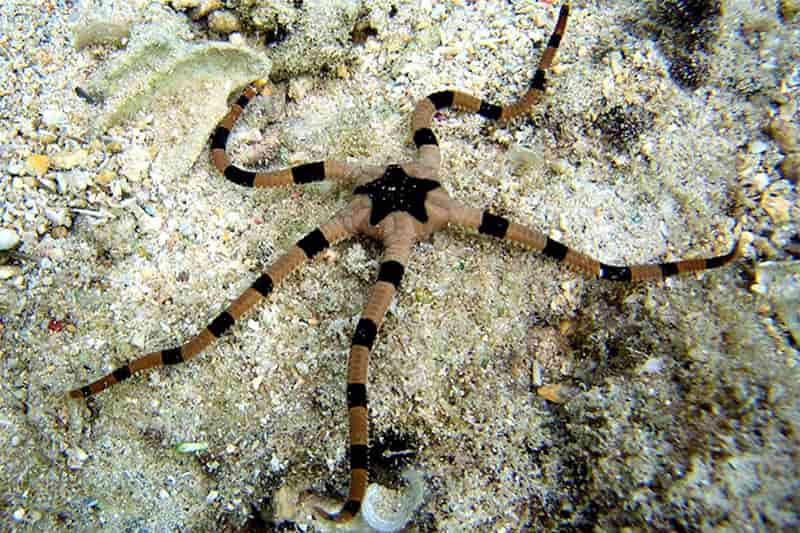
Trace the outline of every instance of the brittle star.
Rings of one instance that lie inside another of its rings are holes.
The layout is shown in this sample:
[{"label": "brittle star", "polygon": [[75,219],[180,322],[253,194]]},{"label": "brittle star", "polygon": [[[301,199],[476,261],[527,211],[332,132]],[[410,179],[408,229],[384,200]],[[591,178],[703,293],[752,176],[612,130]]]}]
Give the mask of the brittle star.
[{"label": "brittle star", "polygon": [[529,111],[543,96],[546,72],[550,67],[565,31],[570,4],[561,7],[554,31],[550,37],[528,91],[514,104],[499,106],[459,91],[449,90],[432,93],[416,105],[411,120],[413,139],[419,153],[415,161],[381,167],[328,160],[304,164],[271,172],[255,172],[232,165],[225,151],[230,132],[245,108],[266,83],[259,80],[248,86],[215,129],[211,141],[211,162],[228,180],[245,187],[271,187],[314,182],[327,179],[355,183],[354,196],[347,206],[331,219],[303,237],[286,253],[277,259],[265,272],[202,331],[183,345],[147,354],[88,385],[70,392],[70,397],[83,398],[99,392],[145,369],[184,362],[196,356],[227,331],[281,282],[287,275],[331,245],[359,234],[379,240],[385,248],[377,276],[354,332],[348,362],[346,391],[349,422],[350,481],[348,499],[336,514],[316,508],[317,516],[339,523],[348,522],[360,512],[368,482],[368,439],[367,382],[368,357],[389,304],[398,290],[414,244],[449,225],[472,229],[482,234],[516,243],[602,279],[624,282],[660,279],[677,274],[700,271],[725,265],[737,257],[738,244],[729,254],[709,258],[626,266],[609,265],[568,247],[531,227],[513,222],[484,210],[464,205],[450,197],[442,186],[439,175],[441,156],[437,140],[431,128],[434,112],[448,107],[477,114],[487,119],[505,123]]}]

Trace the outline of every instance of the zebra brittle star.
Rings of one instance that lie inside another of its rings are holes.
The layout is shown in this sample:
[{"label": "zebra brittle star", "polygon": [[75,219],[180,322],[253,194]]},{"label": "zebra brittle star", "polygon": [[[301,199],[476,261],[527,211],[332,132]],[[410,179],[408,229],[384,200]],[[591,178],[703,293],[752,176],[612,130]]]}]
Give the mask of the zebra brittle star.
[{"label": "zebra brittle star", "polygon": [[274,287],[300,265],[331,245],[360,234],[382,241],[384,250],[377,277],[354,332],[348,362],[346,390],[350,432],[349,437],[350,474],[349,495],[343,507],[334,514],[316,508],[319,517],[341,523],[349,521],[360,511],[368,482],[368,448],[367,379],[368,358],[386,311],[400,284],[414,244],[448,225],[464,227],[492,237],[514,242],[602,279],[622,282],[661,279],[675,274],[700,271],[725,265],[737,256],[737,246],[728,254],[711,258],[628,266],[608,265],[567,247],[537,230],[477,208],[466,206],[451,198],[442,186],[439,175],[441,155],[437,140],[431,128],[434,112],[448,107],[479,114],[486,119],[507,122],[529,111],[540,99],[544,92],[546,71],[550,67],[565,30],[569,9],[567,4],[561,7],[555,28],[550,37],[528,91],[514,104],[499,106],[459,91],[447,90],[431,94],[416,105],[411,119],[413,139],[419,153],[415,161],[381,167],[326,160],[268,172],[255,172],[232,165],[225,150],[230,131],[251,99],[257,95],[264,82],[259,80],[247,87],[214,131],[211,142],[211,162],[228,180],[246,187],[272,187],[313,182],[326,179],[355,183],[354,196],[347,206],[330,220],[300,239],[289,251],[277,259],[248,289],[196,336],[180,346],[151,353],[135,360],[87,386],[71,391],[71,397],[82,398],[97,393],[145,369],[185,362],[197,355],[232,327],[242,316],[273,291]]}]

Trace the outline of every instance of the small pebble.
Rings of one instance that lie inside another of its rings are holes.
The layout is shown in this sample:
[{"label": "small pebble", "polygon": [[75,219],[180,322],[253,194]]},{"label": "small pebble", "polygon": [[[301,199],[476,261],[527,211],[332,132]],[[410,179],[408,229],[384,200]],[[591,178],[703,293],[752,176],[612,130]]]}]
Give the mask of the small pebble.
[{"label": "small pebble", "polygon": [[232,45],[239,46],[246,46],[246,41],[240,32],[234,32],[229,35],[228,40]]},{"label": "small pebble", "polygon": [[55,106],[49,106],[43,110],[42,115],[42,120],[43,124],[50,128],[58,127],[60,125],[66,122],[66,116],[62,110]]},{"label": "small pebble", "polygon": [[777,187],[770,187],[761,195],[760,207],[765,210],[775,224],[782,224],[787,222],[791,219],[792,201],[784,195],[787,192]]},{"label": "small pebble", "polygon": [[51,236],[56,239],[62,239],[66,237],[68,233],[68,229],[66,227],[62,226],[56,226],[51,232]]},{"label": "small pebble", "polygon": [[546,400],[554,403],[565,404],[575,396],[575,391],[572,387],[560,384],[553,384],[551,385],[545,385],[537,389],[537,394]]},{"label": "small pebble", "polygon": [[748,151],[753,154],[762,153],[766,151],[768,147],[767,143],[763,141],[759,140],[754,140],[756,141],[751,141],[748,145]]},{"label": "small pebble", "polygon": [[55,168],[62,169],[71,169],[81,165],[85,162],[88,157],[88,151],[84,149],[77,149],[79,150],[62,152],[53,155],[52,162]]},{"label": "small pebble", "polygon": [[21,522],[25,519],[26,511],[24,508],[20,508],[16,510],[15,510],[12,515],[12,519],[17,522]]},{"label": "small pebble", "polygon": [[800,177],[800,151],[786,156],[781,162],[778,167],[781,174],[784,178],[796,183]]},{"label": "small pebble", "polygon": [[72,220],[68,210],[65,208],[45,208],[44,213],[45,217],[52,223],[55,225],[65,226],[69,227],[72,223]]},{"label": "small pebble", "polygon": [[777,143],[782,153],[787,154],[793,152],[798,151],[798,130],[796,126],[790,122],[776,117],[767,126],[766,131]]},{"label": "small pebble", "polygon": [[75,447],[67,452],[67,467],[72,470],[76,470],[81,468],[83,464],[88,458],[88,454],[83,450],[79,447]]},{"label": "small pebble", "polygon": [[50,159],[47,155],[39,154],[35,154],[28,157],[25,164],[28,173],[38,176],[42,176],[48,171],[50,164]]},{"label": "small pebble", "polygon": [[4,228],[0,228],[0,251],[9,250],[17,246],[20,241],[20,238],[15,230],[11,229]]},{"label": "small pebble", "polygon": [[208,493],[208,494],[206,498],[206,503],[210,505],[211,504],[218,499],[219,495],[219,491],[213,490]]},{"label": "small pebble", "polygon": [[800,0],[780,0],[780,4],[779,8],[781,16],[785,21],[791,21],[800,11]]},{"label": "small pebble", "polygon": [[4,265],[0,267],[0,280],[6,280],[17,276],[21,274],[21,268],[17,266]]},{"label": "small pebble", "polygon": [[202,0],[197,8],[192,11],[191,16],[192,20],[198,20],[206,16],[211,12],[222,8],[224,6],[220,0]]},{"label": "small pebble", "polygon": [[96,182],[101,185],[107,185],[111,183],[117,175],[113,171],[106,169],[99,171],[95,178]]},{"label": "small pebble", "polygon": [[289,98],[295,101],[299,101],[303,99],[313,86],[314,80],[307,76],[292,77],[289,82],[288,93]]},{"label": "small pebble", "polygon": [[204,451],[208,449],[208,443],[204,442],[186,442],[176,445],[176,451],[180,453],[187,453],[200,452]]},{"label": "small pebble", "polygon": [[172,7],[179,10],[183,10],[197,7],[201,4],[201,0],[169,0]]},{"label": "small pebble", "polygon": [[239,31],[241,27],[239,20],[234,13],[224,10],[213,11],[208,18],[209,28],[213,31],[224,34],[228,34]]},{"label": "small pebble", "polygon": [[117,141],[112,141],[106,146],[106,150],[110,153],[114,154],[119,153],[122,151],[122,144]]},{"label": "small pebble", "polygon": [[55,134],[48,132],[43,132],[38,135],[38,141],[45,145],[54,143],[58,138]]}]

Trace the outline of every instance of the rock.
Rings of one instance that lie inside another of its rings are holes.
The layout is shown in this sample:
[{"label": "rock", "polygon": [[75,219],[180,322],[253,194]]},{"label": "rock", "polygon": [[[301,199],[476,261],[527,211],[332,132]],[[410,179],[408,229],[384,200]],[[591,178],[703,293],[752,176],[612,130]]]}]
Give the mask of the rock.
[{"label": "rock", "polygon": [[800,343],[800,315],[798,311],[800,307],[800,268],[800,262],[794,261],[787,261],[777,262],[769,261],[757,265],[755,271],[755,283],[754,287],[758,287],[754,292],[767,298],[771,301],[774,312],[789,332],[795,343]]},{"label": "rock", "polygon": [[213,11],[223,8],[223,3],[219,0],[203,0],[198,7],[191,12],[191,16],[192,20],[198,20],[206,16]]},{"label": "rock", "polygon": [[56,178],[58,190],[59,194],[67,194],[71,192],[80,192],[85,190],[88,186],[91,179],[88,173],[81,171],[72,171],[74,172],[60,173]]},{"label": "rock", "polygon": [[229,11],[223,10],[215,11],[209,16],[209,28],[213,31],[224,34],[228,34],[239,31],[241,27],[240,21],[236,15]]},{"label": "rock", "polygon": [[45,217],[53,224],[59,226],[64,226],[69,227],[72,223],[72,219],[69,212],[66,208],[45,208],[44,213]]},{"label": "rock", "polygon": [[35,154],[28,157],[25,164],[25,167],[28,173],[37,176],[43,176],[48,171],[50,164],[50,159],[47,155],[41,154]]},{"label": "rock", "polygon": [[785,21],[789,21],[793,20],[796,15],[800,12],[800,0],[780,0],[779,10],[781,16]]},{"label": "rock", "polygon": [[107,185],[111,183],[117,175],[113,171],[106,169],[99,171],[95,178],[95,182],[101,185]]},{"label": "rock", "polygon": [[170,0],[170,5],[174,8],[178,10],[184,10],[198,7],[201,3],[201,0]]},{"label": "rock", "polygon": [[[185,17],[154,6],[151,22],[133,26],[130,39],[123,52],[115,56],[99,68],[87,83],[87,92],[98,95],[103,104],[92,124],[93,136],[102,136],[110,128],[134,117],[151,116],[146,128],[169,136],[170,142],[161,149],[136,154],[145,158],[133,163],[129,160],[118,172],[132,181],[143,180],[145,171],[158,178],[184,175],[207,145],[209,137],[219,119],[228,110],[227,98],[234,89],[270,73],[271,63],[265,56],[247,47],[218,42],[190,42],[191,30]],[[125,147],[123,155],[127,159],[129,148]],[[199,112],[198,102],[202,102],[202,112]]]},{"label": "rock", "polygon": [[545,385],[537,389],[537,394],[542,398],[553,403],[564,404],[566,403],[576,396],[578,392],[575,388],[561,384],[553,384],[549,385]]},{"label": "rock", "polygon": [[12,249],[16,247],[20,241],[20,238],[15,230],[11,229],[2,228],[0,231],[0,251]]},{"label": "rock", "polygon": [[793,205],[793,200],[791,190],[791,186],[781,180],[768,187],[762,194],[759,206],[765,210],[774,223],[779,225],[790,221]]},{"label": "rock", "polygon": [[55,168],[66,170],[74,168],[83,165],[86,161],[88,157],[88,151],[84,149],[77,149],[79,150],[61,152],[53,155],[52,162]]},{"label": "rock", "polygon": [[49,128],[56,128],[67,122],[67,118],[64,112],[56,106],[47,106],[42,112],[41,116],[43,124]]},{"label": "rock", "polygon": [[777,142],[782,153],[787,154],[798,151],[798,130],[796,126],[790,122],[776,117],[770,122],[766,128],[766,132]]},{"label": "rock", "polygon": [[314,80],[308,76],[300,76],[290,80],[289,82],[287,94],[295,102],[302,100],[312,88],[314,84]]},{"label": "rock", "polygon": [[83,450],[77,446],[67,451],[67,467],[72,470],[76,470],[81,468],[83,464],[88,458],[88,454]]},{"label": "rock", "polygon": [[62,239],[66,237],[68,233],[68,229],[66,227],[62,226],[56,226],[51,232],[51,236],[55,239]]},{"label": "rock", "polygon": [[796,183],[800,177],[800,152],[794,153],[787,156],[782,160],[778,167],[781,174],[784,178]]},{"label": "rock", "polygon": [[20,267],[16,266],[4,265],[0,267],[0,280],[6,280],[20,275],[22,271]]}]

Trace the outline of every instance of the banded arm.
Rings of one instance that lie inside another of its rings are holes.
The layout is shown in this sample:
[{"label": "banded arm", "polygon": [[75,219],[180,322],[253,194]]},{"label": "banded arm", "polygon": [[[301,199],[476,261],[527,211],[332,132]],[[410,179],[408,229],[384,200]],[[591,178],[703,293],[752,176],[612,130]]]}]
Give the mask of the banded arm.
[{"label": "banded arm", "polygon": [[246,88],[219,123],[212,134],[210,155],[212,164],[227,179],[241,186],[261,188],[310,183],[327,179],[345,182],[353,182],[362,177],[363,171],[361,167],[336,160],[319,161],[268,172],[257,172],[241,168],[232,164],[226,153],[226,146],[230,132],[248,104],[265,84],[264,80],[256,80]]},{"label": "banded arm", "polygon": [[347,400],[350,434],[350,482],[348,499],[338,513],[330,513],[318,507],[313,510],[319,519],[340,523],[347,523],[358,514],[365,496],[368,483],[368,421],[367,398],[368,359],[378,331],[387,310],[400,285],[409,257],[413,241],[411,229],[387,242],[377,279],[370,292],[367,303],[355,330],[349,355],[347,377]]},{"label": "banded arm", "polygon": [[303,237],[286,253],[275,261],[256,281],[235,300],[201,332],[183,345],[147,354],[117,369],[92,383],[69,392],[71,398],[84,398],[102,391],[146,369],[185,362],[198,355],[233,326],[241,317],[272,292],[277,284],[304,262],[310,259],[329,246],[353,235],[350,220],[343,215],[323,225]]},{"label": "banded arm", "polygon": [[501,239],[519,243],[528,248],[579,269],[593,276],[612,281],[626,282],[661,279],[678,274],[701,271],[724,266],[740,256],[740,247],[738,243],[729,254],[708,258],[692,259],[673,262],[618,266],[605,264],[589,256],[570,248],[535,229],[519,224],[513,223],[504,218],[479,209],[456,204],[451,209],[451,223],[476,230],[480,233]]},{"label": "banded arm", "polygon": [[414,142],[419,151],[419,162],[438,170],[441,159],[437,138],[431,130],[432,118],[435,111],[449,107],[460,110],[476,113],[490,120],[508,121],[528,111],[539,102],[545,87],[546,70],[550,68],[566,28],[567,19],[569,14],[569,4],[564,4],[561,8],[554,30],[550,37],[528,91],[515,103],[503,106],[496,105],[463,92],[452,90],[441,91],[431,94],[417,103],[412,116],[412,130]]}]

